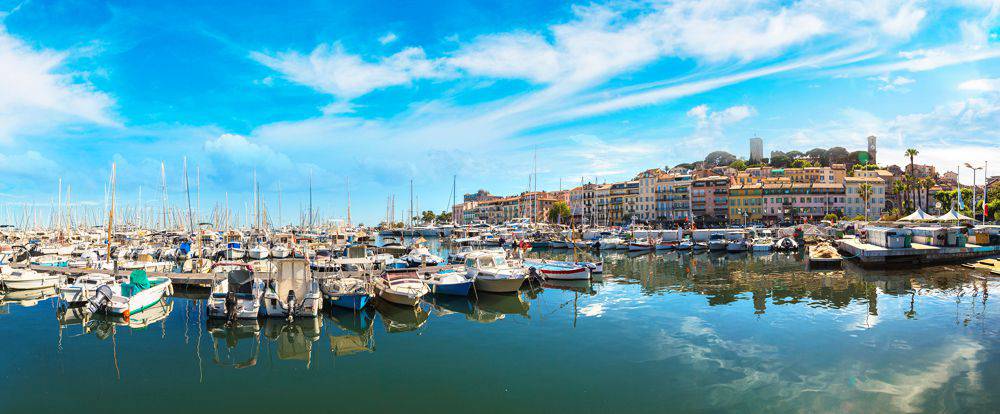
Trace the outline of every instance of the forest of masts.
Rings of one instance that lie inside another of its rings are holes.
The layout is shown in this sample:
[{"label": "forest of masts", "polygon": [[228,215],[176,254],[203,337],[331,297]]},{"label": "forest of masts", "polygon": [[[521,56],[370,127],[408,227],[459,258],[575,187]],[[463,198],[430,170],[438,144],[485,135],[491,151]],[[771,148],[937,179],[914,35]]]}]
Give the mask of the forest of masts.
[{"label": "forest of masts", "polygon": [[[113,197],[116,190],[113,176],[105,183],[103,205],[92,201],[73,202],[71,185],[58,180],[58,186],[48,204],[34,202],[0,202],[0,224],[24,230],[40,230],[44,229],[68,231],[85,227],[106,227],[111,216],[116,228],[193,231],[197,226],[210,226],[215,229],[253,229],[263,231],[290,224],[283,218],[281,184],[277,183],[277,216],[272,215],[254,171],[252,179],[252,194],[243,200],[224,192],[224,201],[214,203],[209,211],[202,211],[200,169],[196,168],[194,182],[189,184],[186,157],[184,163],[184,184],[179,205],[171,204],[168,194],[165,165],[161,162],[161,181],[157,193],[150,199],[143,199],[143,187],[139,185],[136,199],[128,201]],[[310,174],[308,204],[299,203],[297,224],[304,228],[320,227],[344,222],[339,219],[324,217],[321,208],[312,206],[312,175]],[[350,225],[350,196],[348,179],[347,214],[347,224]]]}]

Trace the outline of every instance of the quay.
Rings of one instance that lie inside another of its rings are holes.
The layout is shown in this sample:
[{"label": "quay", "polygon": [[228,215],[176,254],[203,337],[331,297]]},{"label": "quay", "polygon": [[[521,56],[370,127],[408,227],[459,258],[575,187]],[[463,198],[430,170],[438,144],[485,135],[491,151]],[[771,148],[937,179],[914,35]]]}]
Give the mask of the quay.
[{"label": "quay", "polygon": [[882,268],[890,266],[908,266],[938,264],[960,262],[980,258],[1000,255],[1000,245],[984,246],[968,243],[963,247],[944,247],[932,246],[916,243],[912,243],[910,248],[887,248],[865,243],[855,238],[837,239],[838,249],[844,254],[845,259],[853,259],[866,268]]},{"label": "quay", "polygon": [[[168,277],[174,285],[181,285],[203,287],[211,287],[213,280],[220,276],[210,273],[185,273],[159,272],[147,271],[148,276],[153,277]],[[27,267],[38,272],[55,273],[62,274],[71,277],[92,273],[96,273],[120,276],[128,276],[132,270],[119,270],[116,275],[112,270],[88,268],[79,268],[59,267],[36,265],[31,265]]]}]

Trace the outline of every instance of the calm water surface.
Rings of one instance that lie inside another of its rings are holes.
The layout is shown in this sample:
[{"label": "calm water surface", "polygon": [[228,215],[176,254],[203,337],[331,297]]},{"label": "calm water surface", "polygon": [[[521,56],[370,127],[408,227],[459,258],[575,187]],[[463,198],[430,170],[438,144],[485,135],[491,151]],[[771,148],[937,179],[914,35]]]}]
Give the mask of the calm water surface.
[{"label": "calm water surface", "polygon": [[[852,268],[834,271],[807,271],[800,256],[780,254],[696,254],[671,252],[633,256],[622,253],[606,253],[604,280],[588,284],[547,285],[524,290],[518,295],[482,295],[468,299],[429,300],[416,311],[382,303],[362,313],[325,309],[322,318],[295,321],[268,320],[231,327],[205,320],[204,292],[181,292],[128,321],[94,320],[82,325],[72,312],[59,312],[54,298],[26,298],[8,294],[0,307],[0,412],[111,412],[125,410],[158,413],[198,411],[237,412],[308,409],[323,412],[826,412],[994,412],[1000,409],[1000,348],[997,305],[988,296],[999,284],[972,277],[963,267],[949,266],[897,272],[868,272]],[[567,257],[549,251],[545,257]]]}]

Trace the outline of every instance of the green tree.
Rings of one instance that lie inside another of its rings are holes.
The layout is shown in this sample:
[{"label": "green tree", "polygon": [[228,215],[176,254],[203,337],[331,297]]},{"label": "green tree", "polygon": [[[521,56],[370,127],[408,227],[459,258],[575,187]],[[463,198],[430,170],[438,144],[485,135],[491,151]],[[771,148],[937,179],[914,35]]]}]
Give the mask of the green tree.
[{"label": "green tree", "polygon": [[831,221],[832,222],[836,222],[838,217],[837,216],[835,213],[827,213],[823,218],[823,220]]},{"label": "green tree", "polygon": [[746,162],[738,159],[729,164],[729,167],[733,168],[739,171],[743,171],[746,170],[747,166]]},{"label": "green tree", "polygon": [[570,222],[571,216],[571,211],[569,207],[565,202],[561,201],[554,203],[548,212],[548,218],[549,222],[554,223],[566,224]]},{"label": "green tree", "polygon": [[792,161],[787,155],[780,154],[778,155],[773,155],[770,160],[770,166],[777,168],[783,168],[788,166]]},{"label": "green tree", "polygon": [[813,167],[812,163],[807,160],[803,160],[799,159],[791,162],[790,167],[793,168],[802,168]]}]

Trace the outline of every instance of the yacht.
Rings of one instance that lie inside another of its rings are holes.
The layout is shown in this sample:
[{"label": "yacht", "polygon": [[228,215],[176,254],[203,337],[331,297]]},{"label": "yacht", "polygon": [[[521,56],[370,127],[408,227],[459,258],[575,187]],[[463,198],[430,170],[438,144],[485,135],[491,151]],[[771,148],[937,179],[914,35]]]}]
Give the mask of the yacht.
[{"label": "yacht", "polygon": [[729,243],[726,239],[725,234],[721,233],[713,233],[709,235],[708,246],[709,250],[714,251],[726,251]]}]

